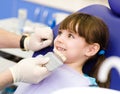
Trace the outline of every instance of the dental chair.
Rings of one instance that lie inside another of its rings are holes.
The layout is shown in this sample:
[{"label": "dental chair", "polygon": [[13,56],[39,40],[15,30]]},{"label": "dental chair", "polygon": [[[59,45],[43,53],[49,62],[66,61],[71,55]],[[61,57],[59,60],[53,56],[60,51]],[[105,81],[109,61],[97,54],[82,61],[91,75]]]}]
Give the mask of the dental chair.
[{"label": "dental chair", "polygon": [[[107,57],[114,56],[119,56],[120,58],[120,42],[119,44],[120,38],[120,29],[119,31],[120,23],[120,0],[108,0],[108,2],[110,6],[110,8],[107,7],[103,5],[94,4],[96,5],[91,5],[80,10],[78,11],[81,12],[82,12],[90,14],[98,17],[102,19],[107,25],[109,29],[110,37],[109,45],[108,46],[108,50],[106,51],[106,55]],[[110,88],[113,89],[120,90],[120,76],[117,70],[115,69],[117,68],[112,68],[111,75],[111,81]],[[120,62],[117,63],[120,64]]]},{"label": "dental chair", "polygon": [[[109,43],[108,50],[107,50],[105,55],[108,57],[113,56],[119,56],[120,58],[120,29],[119,31],[120,27],[119,29],[120,25],[120,0],[108,0],[108,2],[110,6],[110,8],[106,6],[98,4],[91,5],[83,8],[78,11],[78,12],[82,12],[90,14],[98,17],[102,19],[107,25],[109,29],[110,35],[110,39]],[[111,71],[111,78],[110,89],[120,90],[120,76],[117,70],[115,70],[117,69],[113,67]],[[33,54],[33,57],[37,56],[39,54],[43,54],[43,55],[47,53],[48,51],[52,51],[53,47],[52,46],[41,50],[42,51],[38,51]],[[60,25],[58,25],[53,29],[54,37],[57,35],[58,26]],[[117,63],[120,64],[120,62]],[[86,66],[88,67],[90,66]],[[87,69],[89,68],[85,68]]]}]

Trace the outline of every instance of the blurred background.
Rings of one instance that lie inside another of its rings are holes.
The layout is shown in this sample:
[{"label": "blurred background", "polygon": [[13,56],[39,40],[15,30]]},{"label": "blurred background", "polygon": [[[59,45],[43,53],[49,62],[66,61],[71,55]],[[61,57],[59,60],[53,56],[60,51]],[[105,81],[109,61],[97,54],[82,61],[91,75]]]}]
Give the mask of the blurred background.
[{"label": "blurred background", "polygon": [[27,19],[28,19],[34,22],[38,22],[46,24],[52,27],[54,27],[54,21],[59,18],[56,17],[62,17],[60,18],[64,17],[69,14],[75,12],[81,8],[82,8],[89,5],[94,4],[100,4],[108,6],[108,1],[106,0],[73,0],[75,1],[71,0],[0,0],[0,13],[1,11],[0,19],[8,18],[13,17],[17,17],[19,16],[19,12],[21,12],[18,10],[26,10],[23,12],[27,14]]}]

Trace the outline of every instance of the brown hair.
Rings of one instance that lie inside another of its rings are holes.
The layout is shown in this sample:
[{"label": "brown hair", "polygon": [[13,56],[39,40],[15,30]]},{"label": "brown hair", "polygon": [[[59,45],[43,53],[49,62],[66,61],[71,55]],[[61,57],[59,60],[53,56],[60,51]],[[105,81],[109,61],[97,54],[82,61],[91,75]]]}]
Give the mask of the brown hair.
[{"label": "brown hair", "polygon": [[[108,28],[106,25],[101,19],[91,15],[84,13],[75,13],[73,14],[72,14],[62,21],[59,27],[59,29],[63,29],[68,30],[71,32],[78,33],[81,37],[85,38],[86,42],[90,44],[94,43],[98,43],[100,46],[100,50],[103,49],[101,50],[106,50],[108,42],[109,35]],[[97,78],[98,71],[101,64],[105,58],[105,56],[103,55],[98,55],[98,52],[96,55],[92,57],[88,60],[85,62],[88,62],[92,60],[93,58],[97,60],[95,64],[92,68],[90,73],[88,74],[91,76],[95,78],[96,78],[97,82],[100,87],[107,87],[108,89],[110,80],[108,80],[108,81],[104,83],[100,83]]]}]

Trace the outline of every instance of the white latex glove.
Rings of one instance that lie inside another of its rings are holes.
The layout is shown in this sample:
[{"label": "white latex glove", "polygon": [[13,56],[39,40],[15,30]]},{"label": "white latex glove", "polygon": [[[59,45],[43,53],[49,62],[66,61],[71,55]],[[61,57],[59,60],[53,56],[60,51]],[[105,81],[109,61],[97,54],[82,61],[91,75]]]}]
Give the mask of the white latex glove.
[{"label": "white latex glove", "polygon": [[26,38],[24,42],[24,45],[26,50],[30,50],[35,51],[40,50],[46,47],[51,45],[53,40],[53,33],[51,28],[49,27],[37,27],[34,29],[34,33],[31,34],[30,37]]},{"label": "white latex glove", "polygon": [[24,59],[19,62],[15,65],[10,68],[10,70],[12,74],[14,82],[23,82],[35,84],[39,82],[49,75],[50,73],[47,69],[47,68],[42,65],[46,64],[49,60],[49,59],[48,57],[38,56],[34,58],[30,58]]}]

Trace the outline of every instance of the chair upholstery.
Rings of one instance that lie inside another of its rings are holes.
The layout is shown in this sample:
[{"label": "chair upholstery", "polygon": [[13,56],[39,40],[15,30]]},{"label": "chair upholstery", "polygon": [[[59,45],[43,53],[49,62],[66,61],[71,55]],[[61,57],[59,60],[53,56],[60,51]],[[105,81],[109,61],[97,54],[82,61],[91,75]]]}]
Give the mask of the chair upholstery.
[{"label": "chair upholstery", "polygon": [[[109,0],[110,8],[107,7],[103,5],[99,5],[97,4],[88,6],[78,11],[81,12],[82,12],[90,14],[98,17],[102,19],[107,25],[109,29],[110,35],[110,39],[108,49],[106,53],[106,55],[107,57],[112,56],[120,56],[120,31],[119,29],[120,25],[120,9],[119,11],[120,4],[120,0]],[[116,69],[113,68],[111,72],[111,81],[110,88],[113,89],[120,90],[120,76]],[[119,61],[118,63],[120,63]]]},{"label": "chair upholstery", "polygon": [[[79,10],[78,12],[82,12],[90,14],[96,16],[100,18],[106,23],[109,28],[110,36],[109,46],[107,51],[106,54],[107,57],[112,56],[120,56],[120,30],[119,31],[120,23],[120,8],[119,10],[120,4],[120,0],[108,0],[110,5],[110,8],[109,8],[106,6],[98,4],[96,4],[85,7],[84,8]],[[111,82],[110,87],[111,89],[120,90],[120,76],[116,69],[113,68],[111,72]],[[47,53],[48,51],[52,51],[52,48],[54,47],[48,47],[40,51],[35,52],[33,56],[35,56],[39,54],[43,54],[43,55]],[[55,36],[57,35],[58,25],[53,29],[54,35]],[[119,61],[118,63],[120,63]]]}]

